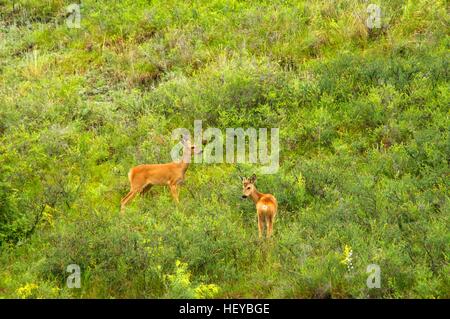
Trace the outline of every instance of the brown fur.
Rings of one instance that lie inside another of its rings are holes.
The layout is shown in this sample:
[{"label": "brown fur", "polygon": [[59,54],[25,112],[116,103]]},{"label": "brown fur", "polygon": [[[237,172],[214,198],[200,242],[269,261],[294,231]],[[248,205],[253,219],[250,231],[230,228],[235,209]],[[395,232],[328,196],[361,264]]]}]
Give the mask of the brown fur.
[{"label": "brown fur", "polygon": [[124,212],[125,207],[138,193],[142,194],[150,189],[154,185],[168,185],[172,196],[177,203],[179,203],[179,192],[178,185],[184,182],[185,174],[189,166],[190,158],[192,153],[199,153],[195,145],[192,145],[189,141],[183,140],[184,149],[183,158],[180,162],[174,162],[162,164],[144,164],[134,167],[129,171],[128,176],[130,184],[130,190],[128,194],[121,199],[121,211]]},{"label": "brown fur", "polygon": [[259,238],[263,238],[262,237],[264,230],[264,222],[266,227],[266,237],[269,239],[273,232],[273,225],[277,211],[277,201],[275,197],[271,194],[266,194],[258,192],[254,184],[256,179],[256,175],[253,175],[250,179],[244,178],[242,179],[243,187],[243,197],[245,198],[249,197],[252,199],[256,206],[258,220],[258,224]]}]

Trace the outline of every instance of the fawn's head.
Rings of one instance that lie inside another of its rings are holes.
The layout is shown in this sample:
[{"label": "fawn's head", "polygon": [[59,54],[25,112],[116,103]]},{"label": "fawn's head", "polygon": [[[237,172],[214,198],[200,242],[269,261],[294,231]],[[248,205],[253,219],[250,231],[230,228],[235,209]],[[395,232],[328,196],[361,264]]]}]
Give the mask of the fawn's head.
[{"label": "fawn's head", "polygon": [[243,193],[242,198],[246,198],[250,196],[255,190],[256,189],[254,184],[256,180],[256,176],[254,173],[250,178],[246,178],[244,177],[240,179],[242,179],[243,189]]}]

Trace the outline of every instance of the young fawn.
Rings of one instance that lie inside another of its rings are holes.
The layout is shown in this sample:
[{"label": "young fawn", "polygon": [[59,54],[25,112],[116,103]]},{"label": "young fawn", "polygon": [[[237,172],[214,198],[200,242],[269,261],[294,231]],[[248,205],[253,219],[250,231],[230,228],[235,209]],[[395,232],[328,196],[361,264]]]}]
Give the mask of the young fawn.
[{"label": "young fawn", "polygon": [[264,221],[266,224],[266,237],[268,238],[272,235],[274,219],[277,212],[277,200],[273,195],[269,194],[265,194],[258,192],[255,186],[256,176],[254,173],[249,179],[245,178],[242,178],[243,188],[243,193],[242,198],[250,197],[256,205],[258,221],[259,238],[262,238],[264,227]]},{"label": "young fawn", "polygon": [[[123,213],[126,205],[139,193],[142,194],[150,189],[154,185],[168,185],[173,198],[179,204],[179,192],[178,185],[183,182],[191,159],[191,155],[196,154],[200,154],[202,151],[195,145],[191,143],[189,139],[186,136],[182,138],[183,150],[183,156],[181,161],[161,164],[144,164],[134,167],[129,171],[128,176],[130,183],[130,190],[128,194],[121,199],[121,212]],[[202,144],[206,144],[204,140]]]}]

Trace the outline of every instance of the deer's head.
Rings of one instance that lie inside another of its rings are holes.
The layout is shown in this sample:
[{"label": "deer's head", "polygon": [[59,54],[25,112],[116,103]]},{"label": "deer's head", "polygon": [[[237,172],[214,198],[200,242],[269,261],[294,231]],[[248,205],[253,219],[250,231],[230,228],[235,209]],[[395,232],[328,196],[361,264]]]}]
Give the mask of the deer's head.
[{"label": "deer's head", "polygon": [[[183,143],[184,150],[184,154],[191,154],[189,155],[201,154],[202,152],[202,148],[191,142],[190,138],[186,135],[184,135],[181,140],[182,145]],[[206,140],[202,140],[202,144],[204,145],[208,142]]]}]

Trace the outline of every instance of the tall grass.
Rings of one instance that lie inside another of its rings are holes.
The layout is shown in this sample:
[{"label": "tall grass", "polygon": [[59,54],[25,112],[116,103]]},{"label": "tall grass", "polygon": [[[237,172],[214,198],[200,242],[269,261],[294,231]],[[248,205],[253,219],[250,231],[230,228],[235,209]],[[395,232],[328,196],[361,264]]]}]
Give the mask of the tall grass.
[{"label": "tall grass", "polygon": [[[27,298],[118,298],[248,297],[265,298],[449,298],[449,156],[448,15],[445,1],[374,1],[383,10],[380,29],[367,29],[367,2],[354,0],[334,1],[81,1],[81,28],[68,28],[65,22],[67,1],[56,0],[0,1],[0,297]],[[135,164],[170,161],[171,131],[179,127],[192,128],[194,120],[201,119],[204,127],[280,127],[280,169],[276,175],[260,175],[257,184],[259,191],[274,193],[280,203],[272,241],[258,241],[254,204],[241,200],[240,172],[250,175],[259,167],[248,165],[239,167],[229,164],[192,164],[181,192],[181,206],[174,205],[166,188],[153,188],[149,194],[134,201],[123,217],[119,213],[119,200],[128,191],[127,171]],[[75,263],[81,267],[81,289],[68,289],[66,266]],[[381,288],[369,289],[366,284],[368,264],[378,264],[381,269]],[[352,269],[347,258],[349,248],[352,252]]]}]

